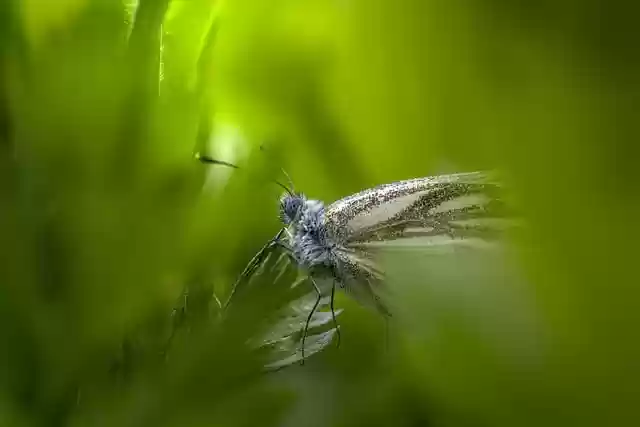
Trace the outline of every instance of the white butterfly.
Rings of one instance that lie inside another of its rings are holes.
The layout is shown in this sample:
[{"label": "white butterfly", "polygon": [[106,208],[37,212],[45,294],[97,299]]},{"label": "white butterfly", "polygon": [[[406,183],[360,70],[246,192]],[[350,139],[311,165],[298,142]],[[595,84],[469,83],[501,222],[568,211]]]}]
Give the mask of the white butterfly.
[{"label": "white butterfly", "polygon": [[[479,246],[498,237],[505,226],[506,208],[500,197],[500,187],[487,172],[471,172],[412,179],[378,186],[341,199],[327,206],[322,201],[311,199],[280,184],[287,191],[280,199],[280,217],[284,226],[276,236],[260,250],[245,269],[232,292],[243,279],[253,274],[271,250],[277,247],[284,249],[295,263],[307,273],[316,293],[315,302],[308,315],[302,337],[302,361],[304,361],[304,344],[310,322],[323,296],[321,282],[331,281],[331,310],[334,314],[333,301],[337,286],[361,304],[371,308],[386,317],[391,317],[392,313],[382,297],[385,293],[384,273],[376,261],[377,251],[393,247],[422,246],[446,250],[463,246]],[[222,163],[200,156],[200,160],[209,163]]]}]

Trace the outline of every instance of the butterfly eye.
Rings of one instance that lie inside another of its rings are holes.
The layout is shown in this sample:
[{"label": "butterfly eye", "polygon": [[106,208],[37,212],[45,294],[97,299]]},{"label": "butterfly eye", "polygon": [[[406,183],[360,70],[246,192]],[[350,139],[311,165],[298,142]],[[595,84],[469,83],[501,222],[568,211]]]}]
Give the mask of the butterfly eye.
[{"label": "butterfly eye", "polygon": [[282,222],[286,225],[288,225],[295,220],[303,203],[303,199],[302,196],[293,196],[289,194],[284,194],[280,200],[280,218]]}]

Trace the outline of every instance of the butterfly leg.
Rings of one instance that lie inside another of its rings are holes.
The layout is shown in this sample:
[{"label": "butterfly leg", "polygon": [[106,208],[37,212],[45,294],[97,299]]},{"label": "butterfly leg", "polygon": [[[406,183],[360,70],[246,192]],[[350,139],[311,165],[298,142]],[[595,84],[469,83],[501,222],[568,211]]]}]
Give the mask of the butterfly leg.
[{"label": "butterfly leg", "polygon": [[320,302],[321,298],[321,293],[320,289],[313,278],[309,277],[312,284],[317,294],[317,297],[312,309],[308,315],[307,319],[303,333],[301,347],[302,358],[301,359],[301,365],[304,365],[305,358],[304,353],[306,336],[307,336],[308,329],[311,319],[317,308]]},{"label": "butterfly leg", "polygon": [[275,246],[283,244],[279,241],[286,230],[283,228],[266,244],[260,250],[251,260],[240,275],[234,284],[230,295],[224,305],[222,310],[225,310],[234,296],[241,282],[248,277],[252,275],[265,258]]},{"label": "butterfly leg", "polygon": [[336,347],[340,348],[341,339],[341,335],[340,331],[339,326],[336,319],[334,307],[334,301],[336,286],[336,282],[334,279],[332,286],[330,305],[331,312],[334,326],[336,330],[337,338],[337,343]]},{"label": "butterfly leg", "polygon": [[385,316],[383,319],[383,320],[385,324],[385,351],[387,351],[388,352],[390,347],[389,342],[390,335],[389,326],[389,318]]}]

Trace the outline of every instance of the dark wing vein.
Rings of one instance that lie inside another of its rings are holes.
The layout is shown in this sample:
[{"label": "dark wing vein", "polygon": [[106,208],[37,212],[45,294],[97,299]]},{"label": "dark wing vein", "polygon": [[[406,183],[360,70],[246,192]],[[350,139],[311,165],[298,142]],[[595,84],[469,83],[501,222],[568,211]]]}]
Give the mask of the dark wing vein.
[{"label": "dark wing vein", "polygon": [[386,241],[418,237],[439,236],[443,235],[452,238],[478,237],[491,240],[499,237],[507,224],[507,218],[511,217],[505,205],[497,194],[497,186],[489,184],[475,184],[454,183],[450,184],[442,184],[418,198],[415,202],[394,216],[358,230],[349,237],[346,247],[361,247],[362,243]]}]

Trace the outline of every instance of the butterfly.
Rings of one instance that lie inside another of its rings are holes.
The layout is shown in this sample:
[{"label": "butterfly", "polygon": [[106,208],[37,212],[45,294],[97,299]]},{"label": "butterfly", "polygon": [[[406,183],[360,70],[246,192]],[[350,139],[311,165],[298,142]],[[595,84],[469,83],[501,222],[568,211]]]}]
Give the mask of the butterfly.
[{"label": "butterfly", "polygon": [[[305,341],[310,323],[326,290],[330,286],[330,306],[339,341],[340,337],[335,318],[334,301],[336,289],[342,290],[362,305],[370,308],[387,319],[394,315],[382,296],[387,294],[385,274],[378,261],[380,252],[391,248],[424,247],[447,250],[458,247],[475,247],[500,237],[505,228],[508,211],[501,197],[501,186],[489,172],[475,171],[404,180],[370,188],[327,205],[322,201],[310,198],[280,183],[285,192],[280,199],[279,212],[282,228],[251,260],[234,286],[230,300],[241,281],[255,273],[265,258],[276,248],[282,249],[298,267],[305,271],[316,294],[316,299],[307,317],[302,336],[302,363],[304,363]],[[200,161],[205,163],[226,164],[204,156],[199,156]]]}]

